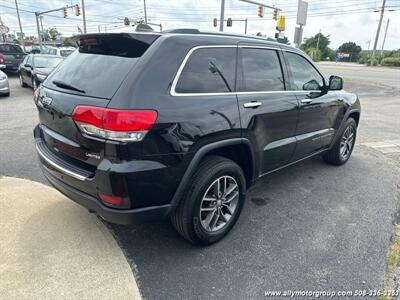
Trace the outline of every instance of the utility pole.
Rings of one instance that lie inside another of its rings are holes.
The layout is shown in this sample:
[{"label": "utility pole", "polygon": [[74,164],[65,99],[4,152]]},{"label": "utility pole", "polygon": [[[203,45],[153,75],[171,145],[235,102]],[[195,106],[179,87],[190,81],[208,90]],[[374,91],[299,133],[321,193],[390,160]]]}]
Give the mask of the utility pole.
[{"label": "utility pole", "polygon": [[317,42],[317,44],[316,48],[319,49],[319,44],[320,40],[321,30],[319,30]]},{"label": "utility pole", "polygon": [[225,4],[225,0],[221,0],[221,4],[220,19],[220,29],[218,29],[222,32],[223,32],[224,24],[224,16]]},{"label": "utility pole", "polygon": [[[70,8],[76,7],[78,5],[68,6],[67,4],[67,6],[55,9],[39,12],[34,12],[36,18],[36,22],[38,35],[38,41],[41,52],[42,50],[42,41],[40,28],[39,23],[39,19],[42,15],[53,12],[60,11],[65,11]],[[66,16],[67,15],[63,16],[66,17]]]},{"label": "utility pole", "polygon": [[86,22],[85,9],[85,5],[84,0],[81,0],[82,13],[83,21],[83,31],[85,35],[87,32]]},{"label": "utility pole", "polygon": [[383,58],[384,47],[386,39],[388,29],[390,20],[389,18],[387,21],[385,32],[385,33],[382,45],[381,55]]},{"label": "utility pole", "polygon": [[24,53],[25,51],[24,36],[21,23],[19,11],[17,0],[15,0],[15,3],[17,15],[19,24],[20,32],[20,41],[23,48]]},{"label": "utility pole", "polygon": [[42,44],[41,33],[40,29],[39,22],[40,13],[36,12],[35,13],[36,21],[38,36],[38,40],[40,52],[42,52]]},{"label": "utility pole", "polygon": [[40,16],[40,26],[42,33],[44,31],[43,24],[43,16]]},{"label": "utility pole", "polygon": [[381,28],[384,12],[386,1],[387,0],[383,0],[382,8],[381,10],[380,19],[378,25],[378,27],[376,35],[373,49],[372,58],[374,58],[379,38],[379,36]]},{"label": "utility pole", "polygon": [[147,13],[146,4],[146,0],[143,0],[144,4],[144,10],[145,24],[147,24]]}]

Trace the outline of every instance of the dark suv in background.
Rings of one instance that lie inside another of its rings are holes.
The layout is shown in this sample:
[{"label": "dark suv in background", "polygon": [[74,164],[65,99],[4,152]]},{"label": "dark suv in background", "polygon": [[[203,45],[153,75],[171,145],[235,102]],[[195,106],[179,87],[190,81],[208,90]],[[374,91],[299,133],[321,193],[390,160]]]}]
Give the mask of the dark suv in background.
[{"label": "dark suv in background", "polygon": [[13,71],[17,70],[20,64],[23,60],[25,56],[25,54],[20,46],[16,44],[10,43],[0,43],[0,62],[6,66],[5,70],[13,70]]},{"label": "dark suv in background", "polygon": [[328,80],[301,50],[256,37],[200,32],[196,30],[176,30],[162,33],[87,34],[76,37],[79,48],[53,71],[34,95],[41,123],[34,130],[37,150],[45,176],[54,187],[72,199],[108,221],[123,224],[170,217],[175,228],[186,239],[194,243],[209,244],[221,239],[233,226],[238,218],[244,203],[246,190],[259,178],[294,163],[321,153],[329,164],[342,165],[348,160],[353,150],[360,113],[360,105],[357,96],[344,91],[341,77],[333,76]]}]

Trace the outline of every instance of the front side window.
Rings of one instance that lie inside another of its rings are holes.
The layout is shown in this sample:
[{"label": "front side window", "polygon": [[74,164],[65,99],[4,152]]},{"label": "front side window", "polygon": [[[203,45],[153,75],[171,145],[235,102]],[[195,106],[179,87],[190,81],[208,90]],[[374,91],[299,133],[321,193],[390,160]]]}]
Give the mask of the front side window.
[{"label": "front side window", "polygon": [[280,91],[285,89],[283,75],[277,52],[274,50],[258,48],[241,48],[241,69],[239,72],[242,78],[241,83],[238,88],[238,91],[250,92],[255,91]]},{"label": "front side window", "polygon": [[289,70],[292,76],[292,90],[320,90],[324,87],[324,82],[323,78],[319,73],[312,65],[309,61],[300,55],[289,52],[285,54]]},{"label": "front side window", "polygon": [[213,48],[201,48],[196,50],[191,54],[184,67],[175,88],[176,93],[217,93],[230,92],[234,91],[235,72],[236,60],[236,48],[230,48],[217,47]]}]

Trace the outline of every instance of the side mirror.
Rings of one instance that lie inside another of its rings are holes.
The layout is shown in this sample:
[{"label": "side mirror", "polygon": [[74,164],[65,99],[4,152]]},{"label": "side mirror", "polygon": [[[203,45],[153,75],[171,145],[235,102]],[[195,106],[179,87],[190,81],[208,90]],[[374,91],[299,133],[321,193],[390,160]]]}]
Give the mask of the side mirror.
[{"label": "side mirror", "polygon": [[24,66],[28,68],[32,68],[33,67],[29,64],[25,64]]},{"label": "side mirror", "polygon": [[342,78],[338,76],[332,75],[329,79],[329,90],[342,90],[343,88],[343,80]]}]

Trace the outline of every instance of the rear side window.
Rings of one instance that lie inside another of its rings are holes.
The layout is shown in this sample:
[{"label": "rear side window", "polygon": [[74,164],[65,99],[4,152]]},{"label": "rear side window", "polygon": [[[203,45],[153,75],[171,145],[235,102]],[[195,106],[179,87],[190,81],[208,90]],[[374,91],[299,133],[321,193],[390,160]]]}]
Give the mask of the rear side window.
[{"label": "rear side window", "polygon": [[[66,58],[47,79],[44,85],[53,89],[64,91],[70,93],[78,93],[88,96],[107,99],[111,99],[129,72],[134,66],[142,54],[146,51],[150,44],[135,39],[129,36],[114,36],[98,36],[91,38],[80,40],[79,48]],[[59,85],[55,85],[54,82],[62,82],[85,92],[80,93],[72,90],[67,90]]]},{"label": "rear side window", "polygon": [[235,72],[236,60],[236,48],[222,47],[217,47],[213,48],[203,48],[197,49],[191,54],[184,67],[181,73],[175,88],[176,93],[221,93],[234,91]]},{"label": "rear side window", "polygon": [[22,49],[19,46],[15,45],[5,44],[1,44],[0,47],[0,52],[5,54],[10,53],[22,53]]},{"label": "rear side window", "polygon": [[258,48],[240,48],[241,68],[239,72],[242,79],[240,85],[239,83],[238,91],[248,92],[255,91],[281,91],[285,89],[283,75],[277,52],[274,50]]}]

